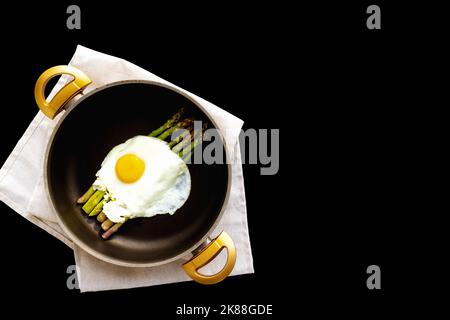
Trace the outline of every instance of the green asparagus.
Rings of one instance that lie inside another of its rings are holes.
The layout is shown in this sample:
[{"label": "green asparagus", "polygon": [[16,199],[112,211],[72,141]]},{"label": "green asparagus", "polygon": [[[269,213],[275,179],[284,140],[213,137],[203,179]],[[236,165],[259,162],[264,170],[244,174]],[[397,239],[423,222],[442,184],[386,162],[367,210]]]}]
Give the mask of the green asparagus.
[{"label": "green asparagus", "polygon": [[78,204],[83,204],[88,201],[89,198],[93,195],[95,191],[93,186],[91,186],[77,201]]},{"label": "green asparagus", "polygon": [[184,139],[179,143],[172,148],[173,149],[171,150],[180,155],[180,152],[186,148],[191,144],[193,138],[194,140],[200,135],[202,136],[207,127],[207,126],[206,122],[202,127],[202,131],[200,132],[194,132],[194,137],[190,139]]},{"label": "green asparagus", "polygon": [[171,149],[173,147],[184,139],[187,135],[191,135],[193,130],[193,126],[189,126],[189,127],[185,129],[175,138],[171,141],[170,141],[168,145]]},{"label": "green asparagus", "polygon": [[102,234],[102,238],[105,240],[107,239],[113,234],[118,231],[121,226],[127,221],[125,219],[125,222],[121,223],[116,223],[105,232]]},{"label": "green asparagus", "polygon": [[97,217],[97,221],[101,223],[103,223],[107,218],[106,214],[102,211]]},{"label": "green asparagus", "polygon": [[103,191],[97,190],[82,207],[83,211],[87,214],[90,214],[97,205],[98,204],[99,204],[105,194],[105,191]]},{"label": "green asparagus", "polygon": [[172,135],[172,133],[179,129],[188,127],[188,126],[192,124],[193,120],[191,119],[185,119],[181,121],[180,121],[170,128],[168,129],[158,136],[156,137],[162,140],[164,140],[168,137]]},{"label": "green asparagus", "polygon": [[185,110],[184,108],[181,108],[178,112],[171,117],[167,122],[157,129],[153,131],[149,134],[149,136],[154,137],[156,137],[162,133],[166,130],[171,127],[176,123],[177,123],[183,114],[184,114]]},{"label": "green asparagus", "polygon": [[114,225],[114,221],[113,223],[110,219],[106,219],[101,225],[101,228],[105,231],[107,231],[110,227]]},{"label": "green asparagus", "polygon": [[198,145],[202,143],[202,135],[199,135],[192,141],[190,146],[188,150],[186,150],[186,154],[184,154],[184,148],[183,150],[179,152],[179,155],[185,162],[189,160],[191,157],[195,149]]},{"label": "green asparagus", "polygon": [[103,206],[106,202],[106,200],[102,200],[104,201],[100,201],[95,207],[89,214],[89,216],[97,216],[101,211],[102,213]]}]

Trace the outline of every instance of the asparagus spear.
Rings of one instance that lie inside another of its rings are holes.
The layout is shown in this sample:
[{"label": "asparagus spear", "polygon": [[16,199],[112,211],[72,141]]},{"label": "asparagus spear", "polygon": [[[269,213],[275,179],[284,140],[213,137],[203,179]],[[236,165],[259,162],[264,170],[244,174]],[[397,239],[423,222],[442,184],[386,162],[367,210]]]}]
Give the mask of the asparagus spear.
[{"label": "asparagus spear", "polygon": [[193,129],[193,126],[189,126],[188,128],[184,129],[182,133],[176,137],[176,138],[169,142],[168,146],[171,148],[173,147],[184,139],[187,135],[192,133]]},{"label": "asparagus spear", "polygon": [[102,238],[105,240],[107,239],[113,234],[118,231],[121,226],[127,221],[125,219],[125,222],[121,223],[116,223],[105,232],[102,234]]},{"label": "asparagus spear", "polygon": [[181,128],[185,128],[192,124],[193,120],[188,118],[189,119],[185,119],[177,123],[173,126],[168,129],[158,136],[156,137],[162,140],[164,140],[168,137],[172,135],[172,133]]},{"label": "asparagus spear", "polygon": [[83,204],[88,201],[89,198],[93,195],[95,191],[92,185],[77,201],[78,204]]},{"label": "asparagus spear", "polygon": [[102,213],[103,206],[107,201],[105,200],[101,201],[100,201],[89,214],[89,216],[97,216],[101,211]]},{"label": "asparagus spear", "polygon": [[185,162],[189,160],[191,157],[195,149],[202,141],[202,135],[199,135],[192,141],[190,147],[186,152],[186,154],[184,154],[184,148],[183,150],[179,152],[179,155]]},{"label": "asparagus spear", "polygon": [[100,203],[105,193],[105,191],[103,191],[97,190],[82,207],[83,211],[87,214],[90,214],[97,205],[98,204]]},{"label": "asparagus spear", "polygon": [[103,223],[107,218],[106,214],[102,211],[97,217],[97,221],[100,221],[98,222]]},{"label": "asparagus spear", "polygon": [[105,231],[107,231],[110,227],[114,225],[114,221],[113,223],[110,219],[106,219],[101,225],[101,228]]},{"label": "asparagus spear", "polygon": [[154,137],[156,137],[162,133],[166,130],[171,127],[176,123],[177,123],[183,114],[184,114],[185,110],[184,108],[181,108],[178,112],[171,117],[167,122],[157,129],[153,131],[149,134],[149,136]]},{"label": "asparagus spear", "polygon": [[[180,150],[181,151],[187,147],[192,141],[192,137],[191,140],[185,139],[173,147],[172,150],[173,151],[181,156],[180,154]],[[207,125],[205,122],[202,127],[202,131],[200,132],[194,132],[194,136],[193,139],[195,140],[199,135],[202,136],[207,127]]]}]

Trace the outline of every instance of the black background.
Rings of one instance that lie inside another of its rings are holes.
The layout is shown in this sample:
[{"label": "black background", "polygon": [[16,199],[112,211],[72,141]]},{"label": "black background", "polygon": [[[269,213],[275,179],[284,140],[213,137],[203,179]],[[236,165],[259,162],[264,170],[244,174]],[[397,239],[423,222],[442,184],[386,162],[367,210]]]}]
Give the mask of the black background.
[{"label": "black background", "polygon": [[[184,304],[273,304],[276,315],[308,312],[355,315],[359,318],[398,310],[399,314],[423,309],[432,312],[448,302],[449,269],[448,166],[448,8],[407,2],[360,2],[289,6],[282,4],[200,4],[185,6],[132,3],[94,5],[85,1],[75,1],[82,9],[82,30],[66,29],[66,9],[70,2],[52,4],[37,3],[5,5],[2,10],[2,55],[4,77],[2,113],[4,121],[0,127],[2,142],[1,161],[5,160],[37,111],[33,96],[34,83],[41,72],[54,65],[67,64],[78,44],[126,59],[222,107],[244,120],[246,128],[281,128],[280,171],[276,176],[260,176],[258,165],[244,165],[250,234],[254,258],[255,274],[233,277],[215,286],[207,287],[186,283],[128,290],[81,294],[66,287],[66,267],[74,263],[73,254],[67,247],[1,204],[3,257],[1,284],[7,298],[2,302],[16,301],[27,302],[19,311],[47,312],[56,304],[73,314],[106,315],[143,313],[148,317],[175,318],[175,307]],[[366,29],[366,7],[378,3],[382,12],[382,30]],[[369,291],[366,287],[366,267],[372,264],[380,265],[382,289]]]}]

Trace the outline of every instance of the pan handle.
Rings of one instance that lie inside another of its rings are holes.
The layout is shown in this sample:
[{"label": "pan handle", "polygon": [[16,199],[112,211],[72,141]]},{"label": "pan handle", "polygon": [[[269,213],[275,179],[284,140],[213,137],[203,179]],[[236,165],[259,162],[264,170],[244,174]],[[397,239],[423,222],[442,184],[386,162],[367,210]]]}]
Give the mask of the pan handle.
[{"label": "pan handle", "polygon": [[[78,69],[70,66],[60,65],[48,69],[41,74],[36,83],[34,92],[36,103],[44,114],[52,120],[56,115],[69,100],[92,82],[85,73]],[[54,77],[63,74],[71,75],[74,79],[59,90],[50,102],[47,102],[44,95],[46,84],[47,86],[48,81]]]},{"label": "pan handle", "polygon": [[[211,242],[189,261],[183,264],[183,268],[185,271],[193,280],[202,284],[215,284],[225,279],[230,274],[234,267],[236,260],[236,251],[234,243],[231,237],[227,233],[223,231],[220,235]],[[213,275],[203,275],[198,272],[199,269],[213,260],[225,247],[228,252],[227,262],[221,271]]]}]

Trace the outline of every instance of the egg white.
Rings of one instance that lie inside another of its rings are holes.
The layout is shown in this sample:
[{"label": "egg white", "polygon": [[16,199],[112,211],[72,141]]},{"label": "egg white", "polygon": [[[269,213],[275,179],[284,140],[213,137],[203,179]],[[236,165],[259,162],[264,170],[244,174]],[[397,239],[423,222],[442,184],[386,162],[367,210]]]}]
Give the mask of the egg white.
[{"label": "egg white", "polygon": [[[103,206],[103,212],[113,222],[124,222],[127,218],[150,217],[160,214],[174,214],[186,201],[190,193],[191,181],[189,170],[183,160],[175,153],[171,151],[167,143],[156,138],[145,136],[136,136],[113,148],[102,162],[100,170],[96,174],[97,178],[94,184],[94,189],[106,191],[105,197],[112,199]],[[132,183],[123,183],[117,176],[115,169],[117,160],[125,154],[135,154],[145,162],[145,169],[143,175],[136,181]]]}]

